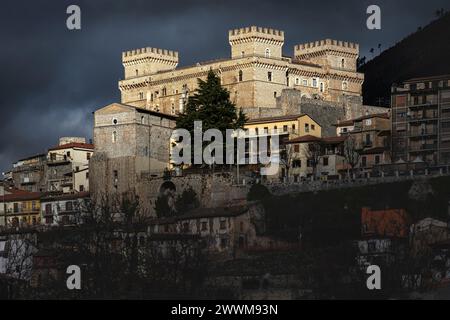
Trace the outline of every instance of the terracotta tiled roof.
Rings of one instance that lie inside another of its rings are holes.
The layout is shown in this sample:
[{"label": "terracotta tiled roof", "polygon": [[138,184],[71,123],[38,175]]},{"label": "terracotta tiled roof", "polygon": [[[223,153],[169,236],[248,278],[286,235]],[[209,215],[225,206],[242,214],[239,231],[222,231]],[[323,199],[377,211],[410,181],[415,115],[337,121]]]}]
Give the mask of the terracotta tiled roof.
[{"label": "terracotta tiled roof", "polygon": [[310,135],[307,135],[292,139],[287,142],[287,144],[298,143],[308,143],[315,142],[329,144],[337,144],[341,143],[346,140],[347,136],[327,137],[321,138],[314,136]]},{"label": "terracotta tiled roof", "polygon": [[272,117],[266,117],[248,120],[246,123],[247,124],[267,123],[279,121],[285,121],[296,120],[300,117],[305,116],[305,114],[299,114],[295,115],[278,116]]},{"label": "terracotta tiled roof", "polygon": [[304,143],[313,142],[317,142],[321,140],[321,138],[315,136],[309,135],[305,135],[303,136],[302,136],[292,139],[287,142],[287,144],[296,143]]},{"label": "terracotta tiled roof", "polygon": [[38,200],[46,193],[36,192],[20,192],[18,193],[6,194],[4,197],[0,195],[0,202],[3,202],[3,199],[5,202],[16,201],[37,200]]},{"label": "terracotta tiled roof", "polygon": [[339,127],[345,126],[349,126],[353,124],[355,122],[365,120],[365,119],[376,118],[390,119],[389,113],[385,112],[387,113],[381,113],[365,115],[357,118],[345,120],[341,121],[336,124],[333,125]]},{"label": "terracotta tiled roof", "polygon": [[373,147],[375,148],[368,149],[361,151],[361,154],[380,154],[385,152],[386,150],[386,148],[380,147]]},{"label": "terracotta tiled roof", "polygon": [[403,82],[406,83],[415,82],[426,81],[439,80],[450,79],[450,74],[445,74],[447,75],[442,75],[423,77],[418,77],[409,79]]},{"label": "terracotta tiled roof", "polygon": [[72,142],[74,143],[70,143],[57,146],[53,148],[49,149],[49,151],[65,149],[73,148],[84,149],[89,149],[93,150],[95,145],[87,143],[82,143]]}]

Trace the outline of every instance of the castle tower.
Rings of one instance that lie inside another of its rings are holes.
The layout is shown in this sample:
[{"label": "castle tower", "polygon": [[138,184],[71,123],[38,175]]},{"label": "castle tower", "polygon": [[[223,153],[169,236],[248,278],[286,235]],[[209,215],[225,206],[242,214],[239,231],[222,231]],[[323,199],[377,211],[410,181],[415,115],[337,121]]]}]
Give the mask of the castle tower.
[{"label": "castle tower", "polygon": [[146,48],[123,52],[122,57],[122,61],[125,71],[125,79],[153,74],[162,71],[174,70],[178,64],[178,52],[162,49],[148,47]]},{"label": "castle tower", "polygon": [[335,69],[340,69],[348,71],[356,71],[357,64],[356,61],[359,54],[359,45],[355,43],[327,39],[325,40],[317,41],[304,44],[299,44],[294,47],[294,55],[297,60],[308,61],[316,64]]},{"label": "castle tower", "polygon": [[275,58],[282,58],[282,47],[284,43],[284,32],[279,30],[252,26],[249,27],[231,30],[229,32],[229,42],[231,46],[231,57],[236,58],[254,55]]}]

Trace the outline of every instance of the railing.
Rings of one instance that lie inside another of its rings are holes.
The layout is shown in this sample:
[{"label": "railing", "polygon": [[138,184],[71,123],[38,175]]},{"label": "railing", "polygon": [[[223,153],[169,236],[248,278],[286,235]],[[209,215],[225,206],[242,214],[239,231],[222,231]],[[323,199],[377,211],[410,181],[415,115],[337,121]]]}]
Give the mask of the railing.
[{"label": "railing", "polygon": [[437,144],[421,144],[423,145],[418,145],[410,146],[409,150],[413,152],[416,151],[421,151],[432,150],[437,149]]},{"label": "railing", "polygon": [[411,130],[409,135],[410,137],[419,136],[432,135],[436,135],[438,131],[435,127],[434,129],[416,130]]}]

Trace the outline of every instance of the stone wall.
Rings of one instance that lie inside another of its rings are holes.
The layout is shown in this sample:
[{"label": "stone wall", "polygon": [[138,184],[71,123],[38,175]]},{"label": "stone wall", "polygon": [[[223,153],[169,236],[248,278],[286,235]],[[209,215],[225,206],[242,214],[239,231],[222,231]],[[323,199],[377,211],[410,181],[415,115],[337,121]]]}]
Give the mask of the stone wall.
[{"label": "stone wall", "polygon": [[342,97],[339,102],[334,102],[317,99],[310,99],[302,97],[302,93],[298,90],[290,89],[283,89],[281,95],[277,100],[277,108],[273,109],[258,108],[254,108],[250,110],[252,116],[266,117],[284,115],[305,113],[319,123],[322,127],[322,136],[336,136],[336,128],[332,125],[341,120],[346,120],[356,118],[362,116],[367,113],[371,114],[387,112],[387,108],[368,106],[363,105],[361,97],[351,96]]}]

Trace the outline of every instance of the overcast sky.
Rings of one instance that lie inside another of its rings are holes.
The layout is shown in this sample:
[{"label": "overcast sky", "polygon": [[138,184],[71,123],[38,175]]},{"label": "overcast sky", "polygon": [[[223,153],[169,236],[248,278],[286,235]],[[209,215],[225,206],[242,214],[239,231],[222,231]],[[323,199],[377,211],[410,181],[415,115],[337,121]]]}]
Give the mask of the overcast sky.
[{"label": "overcast sky", "polygon": [[[384,49],[391,46],[408,34],[429,23],[435,16],[436,8],[450,9],[449,0],[432,0],[422,1],[392,0],[302,1],[262,0],[218,1],[214,0],[196,1],[154,1],[134,0],[112,1],[101,0],[79,1],[31,1],[16,0],[2,2],[0,6],[0,86],[1,90],[0,99],[1,122],[0,127],[0,171],[8,170],[17,159],[43,152],[48,148],[56,145],[60,136],[84,136],[92,139],[92,111],[120,99],[117,81],[122,78],[121,51],[149,46],[180,51],[180,65],[188,65],[200,61],[226,57],[231,53],[227,39],[229,29],[254,25],[285,30],[284,55],[291,55],[295,44],[327,38],[358,42],[363,55],[370,56],[369,49],[381,43]],[[80,5],[82,14],[82,30],[70,32],[66,27],[66,9],[71,4]],[[366,9],[371,3],[381,6],[382,30],[372,32],[366,28]]]}]

